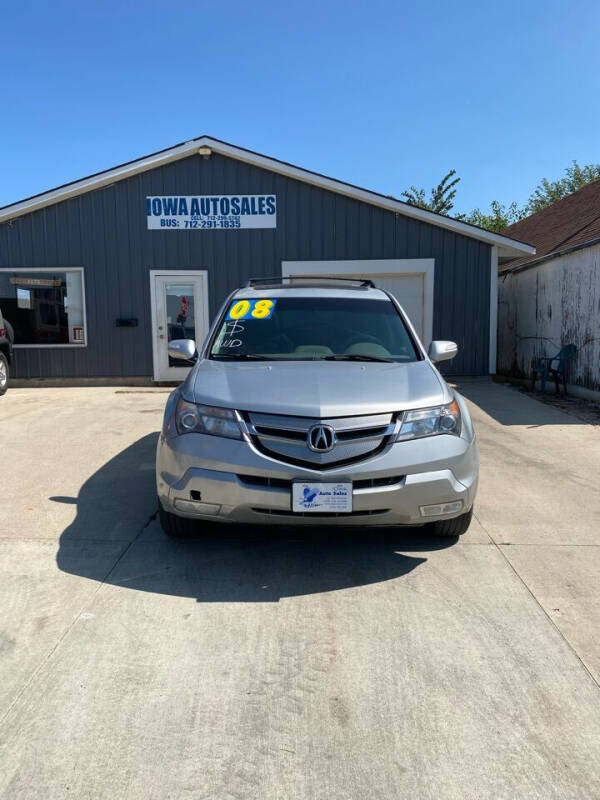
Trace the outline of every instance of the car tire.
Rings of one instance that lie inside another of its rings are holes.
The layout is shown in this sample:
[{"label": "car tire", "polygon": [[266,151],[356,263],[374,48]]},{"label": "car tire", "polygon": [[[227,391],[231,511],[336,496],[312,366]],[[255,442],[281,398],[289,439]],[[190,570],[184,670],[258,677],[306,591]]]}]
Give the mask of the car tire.
[{"label": "car tire", "polygon": [[169,512],[165,511],[159,501],[159,518],[162,529],[167,536],[174,538],[186,539],[195,538],[198,534],[198,523],[196,520],[177,516]]},{"label": "car tire", "polygon": [[457,537],[463,535],[468,529],[472,519],[473,507],[468,512],[452,519],[438,521],[432,524],[432,531],[434,535],[442,537]]},{"label": "car tire", "polygon": [[14,343],[14,330],[10,322],[4,318],[3,323],[7,333],[7,337],[11,345],[15,344]]},{"label": "car tire", "polygon": [[6,356],[3,352],[0,352],[0,396],[4,394],[7,391],[9,379],[9,367],[8,360]]}]

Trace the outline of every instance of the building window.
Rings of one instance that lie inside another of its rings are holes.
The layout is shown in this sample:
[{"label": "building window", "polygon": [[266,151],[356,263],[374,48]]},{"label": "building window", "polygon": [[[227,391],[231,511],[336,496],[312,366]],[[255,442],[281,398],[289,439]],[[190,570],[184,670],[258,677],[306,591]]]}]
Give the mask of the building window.
[{"label": "building window", "polygon": [[87,343],[83,273],[83,268],[66,268],[62,269],[0,269],[0,307],[3,317],[11,323],[14,329],[14,345],[27,347],[44,346],[81,346]]}]

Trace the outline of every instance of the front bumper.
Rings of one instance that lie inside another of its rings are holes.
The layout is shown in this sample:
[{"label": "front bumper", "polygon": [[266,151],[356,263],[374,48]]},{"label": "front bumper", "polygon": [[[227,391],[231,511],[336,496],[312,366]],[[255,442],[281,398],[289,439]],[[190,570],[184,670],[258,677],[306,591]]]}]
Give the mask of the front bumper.
[{"label": "front bumper", "polygon": [[[318,525],[418,525],[463,514],[472,507],[477,489],[478,461],[476,441],[448,434],[392,444],[384,451],[373,457],[345,467],[319,471],[289,465],[260,453],[248,442],[194,433],[168,438],[161,434],[157,452],[157,489],[160,502],[165,510],[177,516],[240,523]],[[353,481],[353,510],[351,514],[328,515],[292,513],[291,508],[291,484],[292,480]],[[423,517],[420,506],[451,503],[461,500],[463,506],[453,513]]]}]

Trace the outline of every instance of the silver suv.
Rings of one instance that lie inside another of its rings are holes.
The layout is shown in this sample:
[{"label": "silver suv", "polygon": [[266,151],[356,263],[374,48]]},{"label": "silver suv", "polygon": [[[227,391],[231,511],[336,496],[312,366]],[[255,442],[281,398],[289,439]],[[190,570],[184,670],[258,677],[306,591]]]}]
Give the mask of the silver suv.
[{"label": "silver suv", "polygon": [[200,521],[267,524],[415,526],[429,524],[436,535],[459,536],[469,527],[478,479],[478,456],[471,419],[463,398],[444,381],[434,364],[457,354],[454,342],[433,341],[427,354],[396,298],[367,281],[307,278],[254,280],[228,297],[198,355],[193,340],[171,340],[168,355],[195,364],[184,383],[169,396],[157,450],[156,475],[161,524],[168,536],[193,536]]}]

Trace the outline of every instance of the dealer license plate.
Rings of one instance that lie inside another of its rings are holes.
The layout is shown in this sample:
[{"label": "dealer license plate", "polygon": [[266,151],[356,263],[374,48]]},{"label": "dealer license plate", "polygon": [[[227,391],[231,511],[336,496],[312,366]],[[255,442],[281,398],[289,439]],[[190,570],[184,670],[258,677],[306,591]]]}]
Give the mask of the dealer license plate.
[{"label": "dealer license plate", "polygon": [[336,483],[316,482],[312,483],[306,482],[294,482],[292,489],[292,512],[311,512],[350,513],[352,509],[352,482]]}]

